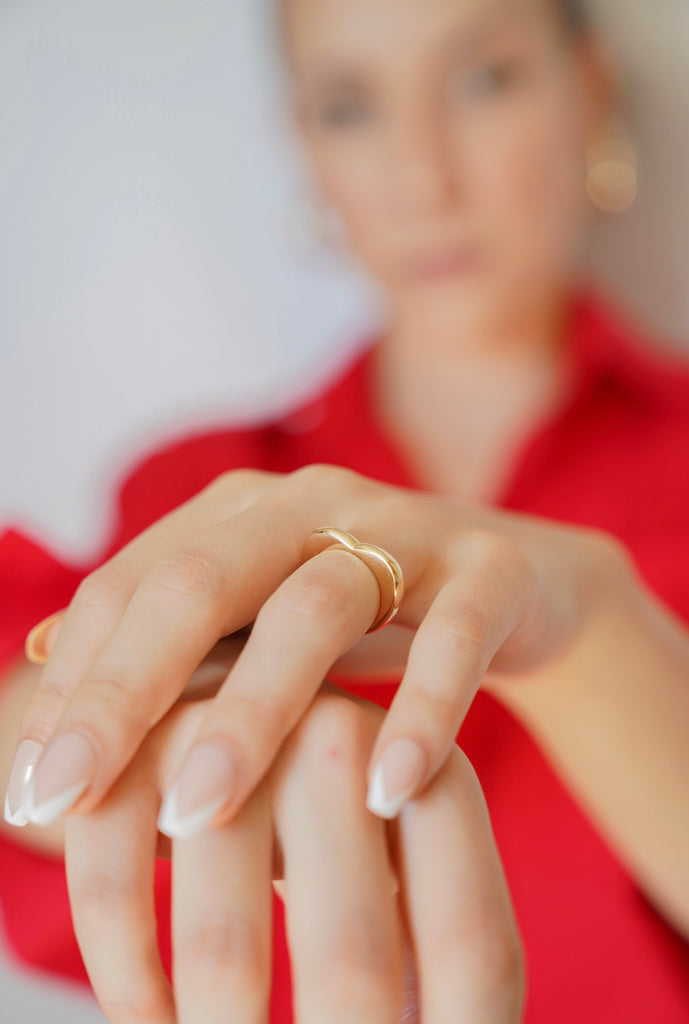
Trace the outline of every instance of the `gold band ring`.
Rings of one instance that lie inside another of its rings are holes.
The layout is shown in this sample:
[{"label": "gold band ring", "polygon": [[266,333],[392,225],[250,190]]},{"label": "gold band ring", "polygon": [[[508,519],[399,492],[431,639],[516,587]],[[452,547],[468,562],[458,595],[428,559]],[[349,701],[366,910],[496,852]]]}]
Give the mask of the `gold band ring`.
[{"label": "gold band ring", "polygon": [[378,585],[380,594],[379,608],[373,623],[366,632],[371,633],[380,629],[394,618],[400,606],[404,592],[404,579],[402,570],[395,558],[382,548],[361,542],[347,532],[334,528],[318,528],[310,534],[305,545],[302,558],[304,562],[325,550],[344,550],[360,559],[372,572]]}]

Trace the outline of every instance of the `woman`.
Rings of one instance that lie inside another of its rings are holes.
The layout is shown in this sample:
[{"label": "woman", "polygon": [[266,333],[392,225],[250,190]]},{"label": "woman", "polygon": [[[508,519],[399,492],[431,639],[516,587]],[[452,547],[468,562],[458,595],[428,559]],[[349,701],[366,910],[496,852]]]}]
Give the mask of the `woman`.
[{"label": "woman", "polygon": [[[374,351],[307,408],[262,430],[183,440],[138,468],[123,488],[120,525],[102,570],[88,578],[69,610],[20,734],[27,740],[11,781],[10,817],[47,823],[69,809],[67,860],[78,863],[86,831],[112,797],[111,787],[218,639],[257,620],[238,663],[198,727],[185,772],[177,758],[159,825],[174,838],[233,820],[256,800],[257,787],[335,661],[339,675],[405,675],[393,707],[370,752],[369,807],[404,823],[425,798],[471,705],[460,739],[485,789],[530,964],[526,1020],[683,1020],[689,1008],[687,850],[686,801],[689,643],[685,627],[651,595],[636,569],[681,616],[689,614],[683,540],[689,497],[684,468],[689,433],[687,372],[639,351],[629,333],[581,292],[575,271],[585,215],[585,157],[608,131],[611,88],[578,4],[556,0],[374,0],[288,0],[283,21],[300,125],[318,186],[342,217],[351,246],[388,294],[390,326]],[[359,559],[340,549],[303,561],[310,531],[333,525],[396,555],[408,586],[394,626],[350,650],[377,615],[375,579]],[[20,566],[34,559],[45,585],[31,608],[38,618],[69,599],[79,576],[45,567],[45,555],[16,539]],[[98,937],[80,920],[77,867],[71,873],[75,915],[86,957],[97,975]],[[417,942],[424,1019],[442,1020],[423,999],[428,945]],[[146,533],[139,532],[205,486],[206,491]],[[373,684],[357,692],[389,703],[391,687]],[[108,852],[94,841],[80,875]],[[340,464],[364,476],[320,467],[293,472],[314,463]],[[27,673],[21,687],[26,705],[38,678]],[[289,476],[226,472],[245,465]],[[45,627],[37,639],[48,652],[57,634]],[[17,615],[17,633],[29,624],[26,600]],[[406,899],[416,874],[401,875]]]}]

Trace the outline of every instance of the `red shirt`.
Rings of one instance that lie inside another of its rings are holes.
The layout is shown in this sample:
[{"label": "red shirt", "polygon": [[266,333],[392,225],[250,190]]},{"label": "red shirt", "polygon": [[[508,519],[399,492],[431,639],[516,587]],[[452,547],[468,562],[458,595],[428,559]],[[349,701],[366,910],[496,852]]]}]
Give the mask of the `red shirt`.
[{"label": "red shirt", "polygon": [[[479,693],[459,737],[482,782],[524,938],[529,972],[527,1024],[686,1023],[689,1019],[689,948],[653,910],[610,849],[562,785],[531,738],[502,707],[485,693]],[[687,623],[689,615],[689,364],[642,349],[624,327],[589,300],[575,304],[570,331],[572,390],[565,406],[524,446],[498,504],[506,508],[611,531],[626,543],[646,580]],[[409,468],[376,419],[370,388],[371,359],[364,355],[328,391],[286,419],[247,431],[221,430],[180,440],[141,463],[121,487],[118,526],[104,559],[149,524],[227,469],[250,466],[285,472],[312,462],[336,463],[397,485],[416,486]],[[30,852],[3,835],[0,839],[0,896],[9,943],[20,957],[44,969],[87,981],[71,926],[62,862]],[[0,669],[20,652],[25,633],[36,621],[67,603],[79,579],[91,566],[67,567],[17,529],[0,538]],[[291,1021],[288,970],[280,907],[276,903],[274,1022]],[[156,880],[162,953],[169,969],[169,864],[158,862]],[[366,686],[364,694],[384,705],[390,702],[391,687]]]}]

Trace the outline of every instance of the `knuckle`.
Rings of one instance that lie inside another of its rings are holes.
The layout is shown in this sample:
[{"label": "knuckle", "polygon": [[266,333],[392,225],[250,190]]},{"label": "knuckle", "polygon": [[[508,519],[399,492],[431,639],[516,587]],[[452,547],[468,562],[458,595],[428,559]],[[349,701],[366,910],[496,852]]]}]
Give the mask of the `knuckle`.
[{"label": "knuckle", "polygon": [[[124,671],[120,677],[116,672],[93,675],[82,685],[78,697],[84,728],[93,734],[94,730],[89,723],[113,722],[126,723],[128,728],[134,729],[138,732],[140,728],[149,726],[148,705],[143,698],[143,692],[132,688]],[[102,729],[98,728],[98,734],[102,733]]]},{"label": "knuckle", "polygon": [[299,468],[289,475],[287,482],[290,488],[294,487],[300,495],[305,492],[321,498],[326,495],[330,500],[334,497],[346,495],[360,486],[363,478],[352,470],[326,463],[316,463]]},{"label": "knuckle", "polygon": [[135,582],[131,573],[116,561],[112,561],[99,568],[88,576],[79,584],[75,596],[75,601],[80,605],[88,608],[119,607],[125,602],[133,590]]},{"label": "knuckle", "polygon": [[71,882],[70,887],[71,898],[80,918],[84,916],[98,920],[104,920],[103,914],[123,916],[131,905],[134,894],[129,884],[115,874],[100,871],[86,874],[85,877]]},{"label": "knuckle", "polygon": [[229,917],[225,920],[205,922],[187,931],[176,944],[177,955],[181,957],[185,965],[185,970],[197,973],[218,970],[240,971],[245,979],[248,972],[258,979],[267,959],[267,950],[263,935],[257,927],[247,920]]},{"label": "knuckle", "polygon": [[56,714],[60,713],[73,696],[73,688],[54,676],[49,678],[45,672],[39,681],[29,709],[32,727],[39,739],[46,739],[55,726]]},{"label": "knuckle", "polygon": [[445,645],[450,644],[461,652],[473,649],[484,653],[490,638],[490,629],[484,612],[478,607],[468,602],[453,608],[441,608],[434,612],[428,628],[437,637],[439,642]]},{"label": "knuckle", "polygon": [[[483,921],[471,929],[469,937],[475,970],[487,985],[497,987],[505,991],[515,991],[520,989],[523,984],[525,969],[523,949],[516,930],[503,922]],[[466,957],[466,945],[463,952]]]},{"label": "knuckle", "polygon": [[463,922],[463,926],[454,936],[445,938],[433,951],[433,958],[437,968],[451,976],[468,977],[481,990],[500,994],[502,1002],[514,1003],[520,1000],[524,990],[525,980],[525,960],[522,946],[516,929],[506,922],[491,920]]},{"label": "knuckle", "polygon": [[360,960],[352,961],[343,960],[335,950],[327,962],[320,960],[314,970],[320,992],[326,996],[328,1005],[341,1007],[348,1019],[356,1013],[359,1018],[375,1020],[388,1020],[396,992],[397,970],[391,965],[383,969],[377,963]]},{"label": "knuckle", "polygon": [[375,925],[373,921],[364,919],[341,923],[335,940],[327,951],[329,962],[338,966],[340,972],[346,975],[349,980],[358,977],[364,982],[380,982],[392,976],[397,966],[396,950]]},{"label": "knuckle", "polygon": [[432,683],[427,683],[422,690],[416,690],[407,694],[410,708],[414,708],[419,716],[419,721],[425,722],[430,733],[435,736],[444,735],[447,728],[451,723],[454,732],[457,728],[458,706],[458,699],[446,691],[433,688]]},{"label": "knuckle", "polygon": [[149,995],[118,996],[100,995],[99,1002],[102,1010],[110,1024],[161,1024],[169,1020],[169,1010],[162,998],[153,992]]},{"label": "knuckle", "polygon": [[514,561],[520,554],[519,548],[511,539],[500,534],[484,530],[474,530],[464,541],[464,554],[475,564],[491,568],[496,567],[502,568],[506,565],[512,565]]},{"label": "knuckle", "polygon": [[367,486],[371,488],[375,521],[387,532],[390,522],[397,525],[399,536],[418,534],[420,513],[425,518],[424,530],[429,530],[438,525],[437,519],[424,504],[417,494],[396,488],[382,487],[379,483],[366,481]]},{"label": "knuckle", "polygon": [[150,574],[147,583],[158,592],[176,598],[198,597],[212,599],[222,593],[228,576],[227,568],[217,550],[210,545],[198,543],[168,556],[160,562]]},{"label": "knuckle", "polygon": [[205,487],[202,493],[207,496],[215,498],[216,496],[223,499],[230,495],[241,494],[247,491],[251,496],[258,491],[269,475],[259,470],[248,468],[241,468],[221,473]]},{"label": "knuckle", "polygon": [[317,763],[321,763],[326,759],[342,762],[344,766],[361,762],[361,754],[368,736],[367,723],[361,708],[354,702],[334,694],[322,694],[316,698],[308,712],[295,731],[294,739],[303,755]]},{"label": "knuckle", "polygon": [[325,482],[337,479],[343,470],[338,467],[331,464],[323,463],[312,463],[294,470],[289,476],[288,480],[293,482],[299,486],[308,488],[322,486]]}]

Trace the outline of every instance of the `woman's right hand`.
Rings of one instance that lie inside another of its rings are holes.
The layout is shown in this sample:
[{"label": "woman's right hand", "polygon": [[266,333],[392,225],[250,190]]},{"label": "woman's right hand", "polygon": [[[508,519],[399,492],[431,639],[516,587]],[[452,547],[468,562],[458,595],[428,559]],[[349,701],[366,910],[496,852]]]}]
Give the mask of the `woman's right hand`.
[{"label": "woman's right hand", "polygon": [[[519,937],[482,793],[472,767],[458,748],[421,796],[407,804],[397,821],[385,822],[365,809],[366,767],[383,715],[382,709],[325,687],[290,736],[268,775],[233,820],[190,839],[171,841],[156,832],[160,798],[209,702],[181,700],[157,726],[102,803],[90,814],[66,819],[66,865],[76,933],[95,993],[111,1024],[217,1024],[230,1018],[236,1024],[266,1024],[271,980],[271,878],[284,878],[287,930],[295,993],[295,1020],[300,1024],[396,1024],[421,1020],[431,1024],[515,1024],[520,1018],[523,989],[523,967]],[[152,887],[155,852],[173,859],[174,988],[169,987],[158,954]]]}]

